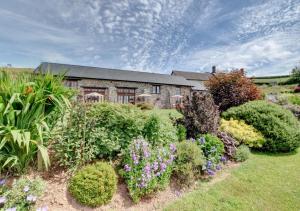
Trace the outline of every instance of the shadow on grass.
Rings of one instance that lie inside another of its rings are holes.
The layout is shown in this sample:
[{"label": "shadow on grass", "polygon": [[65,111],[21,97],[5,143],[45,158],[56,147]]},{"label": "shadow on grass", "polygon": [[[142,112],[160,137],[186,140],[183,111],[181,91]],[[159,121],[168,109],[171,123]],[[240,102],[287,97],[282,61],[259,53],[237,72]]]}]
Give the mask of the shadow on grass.
[{"label": "shadow on grass", "polygon": [[276,157],[291,156],[297,154],[299,152],[299,148],[295,150],[290,152],[269,152],[261,151],[253,149],[251,150],[252,154],[259,155],[263,155],[267,156]]}]

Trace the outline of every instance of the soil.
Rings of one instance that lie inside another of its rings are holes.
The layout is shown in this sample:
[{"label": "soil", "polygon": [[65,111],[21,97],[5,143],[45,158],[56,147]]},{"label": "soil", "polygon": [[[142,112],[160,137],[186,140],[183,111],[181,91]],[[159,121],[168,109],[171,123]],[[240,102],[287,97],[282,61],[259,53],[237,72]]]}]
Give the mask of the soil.
[{"label": "soil", "polygon": [[[173,182],[171,184],[166,190],[157,193],[151,197],[143,199],[138,204],[134,204],[130,198],[125,184],[120,182],[119,182],[117,191],[110,203],[104,206],[96,208],[90,208],[79,205],[68,193],[67,188],[67,182],[69,178],[69,174],[65,172],[60,170],[56,170],[51,174],[47,173],[42,175],[40,174],[37,176],[41,176],[45,179],[47,187],[44,196],[38,201],[37,205],[42,206],[46,205],[50,211],[67,211],[80,210],[85,211],[118,210],[138,211],[143,210],[143,211],[162,210],[163,207],[181,197],[187,193],[198,188],[202,188],[201,185],[194,184],[196,185],[188,189],[182,190]],[[223,180],[229,176],[230,176],[230,169],[237,167],[240,164],[234,163],[228,163],[223,170],[219,172],[211,179],[207,182],[205,188],[209,189],[212,185]],[[35,177],[37,174],[31,176]]]}]

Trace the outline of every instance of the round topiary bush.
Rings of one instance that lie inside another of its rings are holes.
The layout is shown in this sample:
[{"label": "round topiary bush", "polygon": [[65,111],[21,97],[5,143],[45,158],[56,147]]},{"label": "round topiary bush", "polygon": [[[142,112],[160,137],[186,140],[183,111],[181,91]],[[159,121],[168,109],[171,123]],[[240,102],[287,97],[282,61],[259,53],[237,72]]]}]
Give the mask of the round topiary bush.
[{"label": "round topiary bush", "polygon": [[199,146],[194,142],[188,141],[184,141],[179,143],[178,143],[176,147],[177,148],[174,169],[174,174],[176,178],[180,185],[184,186],[188,186],[192,184],[201,174],[202,166],[205,165],[205,158],[202,151]]},{"label": "round topiary bush", "polygon": [[250,151],[248,146],[244,145],[240,145],[237,149],[234,156],[234,159],[239,162],[243,162],[247,160],[248,159],[250,155]]},{"label": "round topiary bush", "polygon": [[99,162],[93,165],[89,165],[76,172],[74,176],[70,180],[69,184],[68,189],[70,193],[80,204],[89,206],[94,207],[103,205],[109,202],[116,191],[117,183],[117,178],[115,172],[113,168],[110,164],[103,162]]},{"label": "round topiary bush", "polygon": [[247,124],[251,125],[255,128],[262,133],[266,140],[266,141],[263,145],[263,149],[268,151],[279,152],[286,152],[295,150],[296,148],[300,146],[300,123],[292,113],[278,105],[264,101],[253,101],[242,105],[238,107],[231,108],[222,114],[222,115],[226,120],[231,118],[235,119],[244,120]]}]

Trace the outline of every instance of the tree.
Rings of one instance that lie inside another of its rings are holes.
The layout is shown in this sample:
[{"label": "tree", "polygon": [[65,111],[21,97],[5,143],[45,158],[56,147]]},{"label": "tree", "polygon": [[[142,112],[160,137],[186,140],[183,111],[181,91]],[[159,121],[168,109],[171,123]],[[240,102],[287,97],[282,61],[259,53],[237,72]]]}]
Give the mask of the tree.
[{"label": "tree", "polygon": [[249,101],[259,99],[261,98],[261,93],[257,86],[250,80],[252,79],[247,78],[243,69],[238,70],[234,70],[228,73],[216,73],[210,78],[206,84],[209,90],[213,97],[215,104],[219,106],[220,111],[224,111],[231,107],[240,105]]}]

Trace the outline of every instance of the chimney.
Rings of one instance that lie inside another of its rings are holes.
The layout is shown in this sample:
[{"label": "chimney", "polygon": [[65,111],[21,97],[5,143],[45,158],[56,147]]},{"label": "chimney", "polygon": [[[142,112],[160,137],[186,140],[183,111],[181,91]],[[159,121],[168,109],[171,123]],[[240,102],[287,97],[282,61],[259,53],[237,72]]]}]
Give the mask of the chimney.
[{"label": "chimney", "polygon": [[216,72],[216,66],[212,66],[212,74],[215,74]]}]

